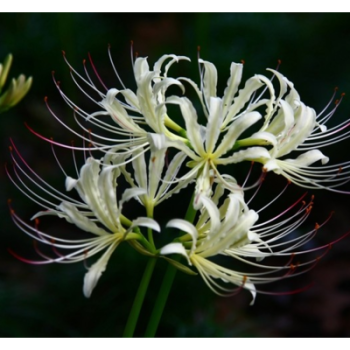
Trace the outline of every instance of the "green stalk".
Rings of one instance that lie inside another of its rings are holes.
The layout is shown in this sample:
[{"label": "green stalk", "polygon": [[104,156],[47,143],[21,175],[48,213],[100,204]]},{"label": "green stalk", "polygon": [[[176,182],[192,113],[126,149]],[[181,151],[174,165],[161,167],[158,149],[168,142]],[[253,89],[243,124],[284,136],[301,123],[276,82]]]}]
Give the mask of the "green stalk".
[{"label": "green stalk", "polygon": [[[156,300],[147,328],[145,333],[145,337],[154,337],[156,333],[162,314],[176,274],[177,270],[173,265],[170,264],[169,263],[158,294]],[[186,213],[185,220],[191,223],[194,221],[196,215],[196,211],[193,207],[194,193],[193,195]]]},{"label": "green stalk", "polygon": [[140,312],[144,299],[156,262],[156,258],[148,258],[148,262],[141,281],[130,312],[124,332],[123,337],[132,337],[134,333],[139,316]]}]

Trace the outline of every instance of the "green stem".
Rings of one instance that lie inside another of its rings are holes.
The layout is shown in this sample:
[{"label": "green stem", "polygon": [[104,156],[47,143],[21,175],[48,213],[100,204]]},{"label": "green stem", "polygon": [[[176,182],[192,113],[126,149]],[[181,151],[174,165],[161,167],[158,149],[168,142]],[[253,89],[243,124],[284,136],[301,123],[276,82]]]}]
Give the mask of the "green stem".
[{"label": "green stem", "polygon": [[160,289],[157,297],[156,302],[151,315],[145,334],[145,337],[154,337],[156,333],[163,311],[175,276],[177,271],[177,269],[169,263]]},{"label": "green stem", "polygon": [[[175,277],[177,270],[173,265],[169,264],[164,277],[158,294],[156,300],[147,328],[145,333],[145,337],[154,337],[156,333],[165,305],[172,286],[173,281]],[[196,215],[196,211],[193,207],[194,193],[193,195],[190,204],[188,208],[184,219],[191,223],[194,221]]]},{"label": "green stem", "polygon": [[134,333],[140,312],[149,283],[156,263],[156,258],[148,258],[148,262],[141,281],[136,295],[132,307],[124,332],[123,337],[132,337]]}]

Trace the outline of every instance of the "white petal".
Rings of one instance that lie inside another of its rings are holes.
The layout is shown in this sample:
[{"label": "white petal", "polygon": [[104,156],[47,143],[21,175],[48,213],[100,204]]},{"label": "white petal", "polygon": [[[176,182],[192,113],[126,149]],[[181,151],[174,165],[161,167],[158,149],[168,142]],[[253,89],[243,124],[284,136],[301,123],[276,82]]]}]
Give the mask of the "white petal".
[{"label": "white petal", "polygon": [[204,196],[209,197],[211,194],[211,181],[210,167],[208,162],[205,162],[204,167],[202,167],[199,163],[199,166],[201,166],[200,175],[196,178],[195,197],[193,203],[193,205],[194,209],[198,210],[202,208],[201,196],[202,197]]},{"label": "white petal", "polygon": [[141,148],[140,150],[135,151],[135,154],[134,152],[135,157],[132,162],[132,164],[134,171],[134,176],[139,186],[140,187],[146,190],[147,190],[148,186],[146,164],[144,152]]},{"label": "white petal", "polygon": [[214,157],[219,157],[223,155],[232,148],[236,141],[239,136],[247,129],[261,119],[261,115],[257,112],[251,112],[244,115],[233,122],[229,127],[228,131],[214,153]]},{"label": "white petal", "polygon": [[60,210],[65,214],[67,215],[63,216],[69,223],[73,223],[74,224],[79,228],[87,232],[94,233],[92,234],[99,235],[105,235],[109,233],[96,225],[93,221],[89,219],[80,212],[72,203],[67,202],[63,202],[56,208]]},{"label": "white petal", "polygon": [[167,103],[177,104],[179,105],[184,119],[186,124],[186,129],[188,138],[192,146],[196,152],[200,155],[205,155],[206,153],[203,146],[203,140],[200,133],[200,125],[197,121],[197,113],[195,109],[190,100],[185,97],[180,98],[176,96],[172,96],[167,99]]},{"label": "white petal", "polygon": [[[264,165],[264,170],[268,172],[270,171],[274,171],[278,174],[279,173],[278,169],[280,169],[279,161],[278,161],[275,159],[269,159]],[[282,160],[281,163],[283,162]]]},{"label": "white petal", "polygon": [[145,75],[149,73],[149,66],[147,61],[147,57],[137,57],[134,64],[134,73],[136,81],[138,81],[144,77]]},{"label": "white petal", "polygon": [[217,141],[220,134],[220,129],[222,122],[223,117],[222,112],[222,100],[219,98],[210,97],[210,102],[209,116],[208,120],[205,140],[206,144],[206,152],[209,154],[213,152],[215,146]]},{"label": "white petal", "polygon": [[66,179],[65,183],[66,191],[71,191],[76,185],[78,181],[78,180],[72,178],[68,176]]},{"label": "white petal", "polygon": [[160,254],[165,255],[176,254],[180,254],[184,256],[188,261],[189,265],[192,265],[189,259],[187,252],[181,243],[171,243],[161,248],[160,253]]},{"label": "white petal", "polygon": [[98,281],[102,274],[105,270],[109,259],[111,255],[117,246],[119,244],[115,243],[108,248],[108,249],[97,262],[90,267],[89,270],[85,275],[84,279],[83,292],[85,296],[85,297],[89,298]]},{"label": "white petal", "polygon": [[168,166],[167,170],[160,187],[158,192],[157,197],[163,196],[167,191],[169,186],[170,186],[172,181],[174,180],[178,173],[182,165],[182,164],[186,157],[186,154],[182,153],[183,152],[178,152],[172,160]]},{"label": "white petal", "polygon": [[225,117],[224,125],[222,126],[224,127],[230,123],[231,121],[251,98],[252,94],[261,87],[263,86],[263,84],[259,78],[258,75],[247,80],[244,88],[240,90],[238,96],[234,98],[232,105],[229,109],[227,114]]},{"label": "white petal", "polygon": [[154,67],[153,66],[154,71],[158,71],[160,72],[165,61],[171,58],[170,62],[167,64],[164,70],[164,76],[166,76],[168,70],[172,64],[179,61],[180,60],[185,60],[190,61],[190,59],[188,57],[184,56],[177,56],[173,54],[166,54],[162,56],[155,62]]},{"label": "white petal", "polygon": [[124,107],[121,104],[115,97],[120,91],[116,89],[110,89],[107,93],[107,97],[100,102],[100,103],[111,116],[114,121],[122,128],[127,131],[131,131],[131,132],[139,134],[145,134],[146,132],[138,126],[128,114]]},{"label": "white petal", "polygon": [[199,59],[198,62],[204,64],[205,69],[204,73],[203,82],[203,88],[206,101],[210,106],[210,98],[212,97],[216,97],[217,77],[217,71],[215,65],[210,62]]},{"label": "white petal", "polygon": [[114,226],[114,227],[118,227],[120,213],[118,207],[117,202],[116,189],[117,183],[116,185],[116,180],[119,173],[119,169],[116,173],[116,168],[112,166],[108,166],[103,168],[103,169],[99,175],[98,180],[98,186],[101,198],[101,202],[103,202],[105,206],[106,210],[105,214],[109,216]]},{"label": "white petal", "polygon": [[230,78],[228,79],[227,86],[224,92],[223,101],[223,115],[225,116],[228,109],[231,105],[235,95],[237,92],[239,85],[241,81],[243,68],[243,64],[238,64],[233,62],[231,63],[230,72]]},{"label": "white petal", "polygon": [[206,196],[202,196],[201,200],[202,200],[203,205],[207,211],[210,217],[210,219],[211,229],[210,227],[211,234],[216,232],[218,229],[220,225],[220,214],[219,210],[212,200]]},{"label": "white petal", "polygon": [[254,304],[256,297],[257,293],[256,288],[254,284],[250,282],[246,282],[243,287],[248,290],[249,290],[252,295],[252,300],[249,305],[252,306]]},{"label": "white petal", "polygon": [[141,217],[132,221],[132,228],[136,227],[137,226],[141,226],[151,228],[151,229],[156,231],[160,233],[161,229],[158,223],[154,220],[150,218],[145,217]]},{"label": "white petal", "polygon": [[147,138],[148,136],[148,140],[151,146],[151,148],[153,148],[157,150],[160,150],[168,147],[167,142],[166,136],[163,134],[152,133],[148,133]]},{"label": "white petal", "polygon": [[294,124],[294,112],[291,106],[286,102],[282,100],[280,101],[281,107],[277,115],[276,115],[272,121],[264,131],[266,131],[276,136],[281,135],[279,136],[284,137],[289,132],[291,128]]},{"label": "white petal", "polygon": [[316,149],[317,150],[312,150],[302,154],[295,159],[287,159],[286,162],[288,162],[300,167],[306,167],[320,160],[321,160],[322,164],[326,164],[329,160],[329,158],[325,156],[322,152]]},{"label": "white petal", "polygon": [[162,149],[160,150],[152,150],[151,153],[149,161],[149,167],[148,171],[149,175],[149,181],[148,196],[152,201],[155,197],[157,189],[161,180],[161,176],[164,168],[165,160],[165,155],[166,149]]},{"label": "white petal", "polygon": [[250,137],[250,139],[254,139],[266,141],[266,144],[269,144],[274,146],[277,144],[277,140],[275,136],[269,132],[266,132],[263,131],[255,133]]},{"label": "white petal", "polygon": [[129,89],[124,89],[126,90],[120,90],[120,92],[124,97],[127,103],[132,107],[139,111],[140,109],[137,96],[136,95],[133,91]]},{"label": "white petal", "polygon": [[214,256],[221,253],[230,247],[238,243],[247,236],[248,233],[251,228],[258,219],[258,214],[253,210],[249,210],[247,213],[241,216],[233,227],[227,232],[223,224],[221,229],[212,237],[201,246],[199,247],[203,249],[201,256],[205,258],[207,257]]},{"label": "white petal", "polygon": [[217,164],[225,164],[238,163],[243,161],[246,160],[259,162],[264,164],[265,162],[271,158],[270,152],[266,149],[262,147],[250,147],[250,148],[236,152],[231,156],[226,158],[219,159],[217,160]]},{"label": "white petal", "polygon": [[147,194],[147,190],[143,188],[129,188],[124,191],[121,199],[119,203],[120,211],[122,211],[123,204],[133,198],[139,197],[139,196]]},{"label": "white petal", "polygon": [[[164,93],[167,88],[172,85],[178,85],[181,89],[183,94],[185,93],[185,89],[182,83],[179,81],[173,78],[164,78],[159,82],[153,85],[153,92],[154,94],[158,94],[161,90]],[[160,101],[163,102],[165,101]]]},{"label": "white petal", "polygon": [[280,146],[278,152],[278,158],[289,153],[294,150],[305,141],[305,140],[311,133],[315,126],[316,120],[316,114],[314,110],[301,104],[298,111],[300,112],[295,116],[296,122],[294,126],[289,138],[286,139]]},{"label": "white petal", "polygon": [[[89,207],[93,212],[97,219],[111,231],[113,232],[116,231],[116,222],[110,215],[106,200],[109,195],[116,189],[116,184],[114,180],[110,176],[108,181],[104,183],[102,187],[99,183],[100,163],[96,160],[90,157],[85,164],[81,169],[80,173],[79,184],[83,190],[85,195],[85,200]],[[110,193],[107,195],[106,193]],[[107,200],[111,200],[110,198]]]},{"label": "white petal", "polygon": [[170,220],[165,227],[169,227],[176,228],[187,233],[191,235],[192,239],[192,244],[191,253],[194,251],[196,246],[198,234],[197,230],[194,225],[184,220],[180,219],[172,219],[174,220]]}]

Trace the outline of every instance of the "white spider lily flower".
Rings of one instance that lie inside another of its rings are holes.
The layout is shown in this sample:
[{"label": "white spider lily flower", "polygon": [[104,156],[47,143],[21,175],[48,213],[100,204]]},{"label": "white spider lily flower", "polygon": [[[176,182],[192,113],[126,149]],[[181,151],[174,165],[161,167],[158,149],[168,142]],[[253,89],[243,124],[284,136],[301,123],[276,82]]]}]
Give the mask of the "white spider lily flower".
[{"label": "white spider lily flower", "polygon": [[[12,253],[23,261],[34,264],[61,263],[72,263],[80,261],[85,261],[90,257],[104,250],[103,255],[89,268],[85,276],[83,291],[85,296],[89,297],[106,268],[109,258],[122,241],[142,240],[142,235],[138,232],[134,233],[134,228],[141,226],[148,227],[159,232],[161,227],[151,218],[141,217],[131,221],[126,218],[121,214],[123,203],[144,192],[140,189],[129,189],[124,191],[118,204],[117,197],[117,177],[121,174],[117,167],[111,166],[101,168],[100,161],[89,157],[81,169],[77,180],[66,176],[66,191],[76,189],[80,196],[81,200],[73,199],[57,190],[48,184],[31,169],[14,146],[16,155],[12,154],[14,165],[14,172],[17,180],[8,172],[9,177],[18,188],[28,197],[44,209],[33,216],[34,227],[23,220],[11,209],[12,217],[17,226],[22,229],[25,233],[40,243],[51,247],[56,256],[51,257],[43,253],[36,246],[36,251],[45,260],[39,261],[33,261],[20,257],[16,253]],[[74,239],[64,238],[43,232],[38,227],[39,217],[49,215],[64,219],[78,228],[92,235],[92,238]],[[39,195],[40,191],[45,193],[46,197]],[[30,185],[38,187],[34,191]]]},{"label": "white spider lily flower", "polygon": [[[289,89],[287,94],[276,99],[274,111],[275,115],[265,118],[265,123],[261,130],[251,136],[250,140],[264,140],[273,147],[269,151],[271,157],[256,161],[263,163],[265,171],[273,171],[284,176],[289,180],[303,187],[310,188],[320,188],[340,192],[336,188],[348,181],[350,172],[347,170],[350,166],[349,162],[328,166],[324,166],[330,159],[318,149],[346,139],[350,136],[350,130],[345,131],[350,124],[348,119],[336,127],[328,129],[326,123],[334,114],[340,103],[337,100],[335,106],[331,111],[327,112],[329,106],[335,95],[318,116],[315,111],[301,102],[299,96],[292,83],[277,71],[273,71],[280,83],[280,89],[284,94]],[[304,151],[298,157],[285,159],[292,151]],[[322,167],[311,167],[311,165],[320,160]],[[249,140],[240,140],[243,144]]]},{"label": "white spider lily flower", "polygon": [[[105,91],[101,91],[90,76],[84,61],[85,77],[78,73],[70,64],[64,53],[64,58],[71,70],[72,78],[82,92],[99,107],[98,111],[91,113],[85,111],[73,102],[61,89],[58,82],[54,79],[55,84],[66,103],[74,110],[74,117],[79,127],[85,132],[81,135],[67,125],[49,108],[53,116],[70,131],[92,145],[94,149],[99,149],[103,151],[113,148],[115,153],[123,153],[128,152],[128,148],[135,147],[145,147],[148,143],[147,133],[151,130],[156,133],[164,134],[172,140],[185,140],[181,136],[169,130],[169,128],[181,133],[182,128],[169,118],[164,102],[167,89],[173,85],[179,86],[179,92],[185,93],[184,86],[178,79],[167,77],[168,71],[173,64],[181,60],[190,60],[186,57],[173,55],[163,55],[154,65],[153,69],[150,69],[146,58],[138,57],[133,64],[134,75],[137,87],[136,92],[125,87],[116,70],[109,52],[112,65],[120,84],[122,88],[107,88],[99,75],[90,57],[90,62],[99,82]],[[109,123],[106,117],[110,117],[114,123]],[[100,130],[104,133],[100,134],[94,130]],[[92,91],[90,93],[84,90]]]},{"label": "white spider lily flower", "polygon": [[233,121],[222,139],[219,141],[220,133],[220,126],[223,120],[222,105],[222,99],[214,97],[210,97],[210,108],[207,126],[203,127],[197,121],[197,113],[192,104],[186,97],[181,97],[172,96],[167,99],[167,103],[179,104],[186,125],[186,129],[189,145],[179,141],[170,140],[165,137],[161,138],[157,145],[160,149],[163,148],[173,147],[178,149],[193,160],[189,163],[192,169],[183,179],[192,178],[196,178],[196,195],[194,203],[194,207],[198,210],[202,206],[200,198],[204,196],[210,197],[212,184],[216,178],[228,188],[232,191],[241,191],[239,186],[225,180],[218,170],[216,165],[224,165],[238,163],[245,160],[256,161],[264,161],[270,158],[269,152],[264,147],[253,147],[233,153],[232,155],[225,156],[233,147],[241,134],[261,119],[261,114],[255,111],[247,113],[237,120]]},{"label": "white spider lily flower", "polygon": [[[178,79],[187,82],[196,90],[202,104],[204,114],[207,118],[206,126],[200,125],[198,121],[197,112],[190,100],[185,97],[171,96],[166,99],[165,103],[179,105],[185,124],[186,136],[189,142],[166,140],[161,147],[176,147],[193,160],[188,164],[193,168],[185,177],[196,178],[196,199],[193,204],[197,210],[202,206],[200,199],[202,195],[211,197],[211,186],[215,179],[223,184],[232,191],[241,191],[239,187],[231,182],[227,182],[217,169],[217,165],[224,165],[246,161],[255,161],[265,163],[271,158],[271,154],[263,147],[272,142],[276,143],[275,138],[271,133],[265,132],[265,137],[261,139],[261,133],[244,140],[238,140],[243,133],[262,119],[262,115],[256,110],[262,106],[266,106],[264,118],[266,124],[276,112],[275,104],[279,102],[286,91],[287,83],[281,88],[279,96],[275,97],[275,91],[271,82],[268,78],[262,75],[256,75],[248,80],[243,89],[239,90],[242,76],[243,64],[231,63],[230,76],[222,98],[217,97],[217,69],[212,63],[199,59],[204,68],[201,72],[201,79],[200,88],[191,80],[184,78]],[[296,105],[297,96],[293,89],[290,97]],[[254,145],[258,147],[251,147],[234,152],[237,148]],[[268,98],[262,98],[267,89],[269,93]],[[256,97],[262,87],[262,92]]]},{"label": "white spider lily flower", "polygon": [[[249,210],[244,202],[243,197],[238,194],[230,194],[228,198],[228,202],[224,220],[220,219],[220,211],[212,200],[203,196],[202,200],[205,216],[210,220],[202,222],[201,218],[196,226],[182,219],[175,219],[168,222],[167,227],[173,227],[185,232],[188,234],[183,243],[171,243],[165,246],[160,250],[160,254],[166,255],[171,254],[181,254],[186,257],[190,265],[194,265],[208,286],[216,293],[220,295],[233,293],[236,289],[229,289],[218,284],[214,279],[219,279],[249,290],[252,294],[254,301],[256,293],[254,285],[245,274],[223,267],[207,259],[223,253],[227,249],[233,246],[239,247],[252,242],[256,237],[249,232],[251,228],[258,219],[258,215],[254,210]],[[190,244],[190,248],[186,248]]]},{"label": "white spider lily flower", "polygon": [[[219,185],[212,199],[202,197],[203,208],[196,225],[181,219],[171,220],[167,226],[176,228],[187,233],[176,241],[165,246],[159,252],[164,255],[175,254],[180,254],[184,256],[190,265],[194,266],[210,289],[220,295],[231,295],[243,288],[249,290],[253,296],[252,305],[258,292],[268,293],[257,288],[258,285],[270,283],[285,278],[298,275],[307,271],[317,263],[319,257],[296,265],[292,263],[294,256],[301,255],[327,248],[329,245],[307,250],[300,249],[313,238],[317,231],[328,221],[330,217],[321,225],[315,224],[315,228],[301,235],[297,233],[298,227],[305,222],[311,211],[313,203],[313,198],[307,203],[303,200],[305,195],[276,216],[262,223],[257,222],[259,217],[258,213],[274,202],[273,200],[257,212],[248,208],[242,197],[237,193],[229,195],[221,206],[217,207],[217,202],[223,194],[223,187]],[[232,258],[247,266],[246,271],[236,271],[220,265],[209,259],[221,255]],[[289,259],[279,266],[262,263],[262,260],[269,257],[285,257]],[[250,267],[258,268],[260,272],[249,272]],[[239,287],[233,288],[227,287],[225,283],[231,283]]]},{"label": "white spider lily flower", "polygon": [[[268,157],[255,157],[255,161],[263,164],[265,171],[272,171],[283,175],[291,181],[303,187],[327,189],[337,192],[345,192],[336,189],[349,180],[350,171],[346,170],[350,167],[350,162],[327,166],[324,166],[330,159],[318,149],[335,143],[350,137],[349,120],[344,121],[339,125],[328,129],[326,125],[340,104],[344,94],[335,103],[335,107],[329,110],[329,106],[335,97],[336,89],[331,100],[317,116],[315,111],[303,103],[292,82],[276,70],[269,69],[273,74],[273,78],[270,80],[260,74],[248,80],[244,88],[238,92],[237,97],[233,98],[238,89],[242,73],[242,66],[238,64],[231,64],[231,75],[224,93],[223,102],[221,130],[231,128],[237,120],[261,106],[266,106],[263,125],[259,131],[244,140],[236,140],[234,148],[271,145]],[[204,96],[204,110],[209,116],[212,106],[212,98],[216,96],[217,71],[212,63],[200,60],[204,67],[202,74],[200,97]],[[293,151],[301,151],[306,152],[295,159],[283,159]],[[279,85],[279,93],[276,93],[272,80],[277,77]],[[309,167],[320,159],[323,167]],[[261,93],[256,97],[257,90],[264,87]],[[269,96],[264,97],[266,90]]]}]

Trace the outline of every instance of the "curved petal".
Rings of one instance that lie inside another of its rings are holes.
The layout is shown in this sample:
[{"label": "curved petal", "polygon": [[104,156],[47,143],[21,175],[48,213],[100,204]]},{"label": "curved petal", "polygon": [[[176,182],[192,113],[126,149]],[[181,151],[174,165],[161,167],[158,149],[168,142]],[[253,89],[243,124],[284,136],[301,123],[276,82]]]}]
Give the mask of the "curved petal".
[{"label": "curved petal", "polygon": [[210,218],[210,225],[211,223],[210,230],[211,234],[213,234],[219,229],[220,225],[220,214],[219,210],[213,201],[209,198],[205,196],[202,196],[201,200],[203,204],[203,205],[208,213]]},{"label": "curved petal", "polygon": [[[91,220],[81,213],[72,203],[66,202],[62,202],[57,208],[66,215],[60,216],[65,218],[69,223],[73,223],[75,225],[79,228],[83,230],[100,236],[108,234],[108,232],[99,227]],[[59,215],[59,213],[56,214]]]},{"label": "curved petal", "polygon": [[249,290],[252,295],[252,300],[249,305],[252,306],[255,302],[256,297],[257,293],[256,288],[254,284],[250,282],[245,282],[243,287],[248,290]]},{"label": "curved petal", "polygon": [[234,118],[251,98],[255,91],[259,89],[264,85],[259,78],[260,77],[254,76],[246,81],[245,87],[243,89],[239,90],[239,92],[238,96],[234,98],[233,102],[226,115],[223,123],[222,128],[226,127]]},{"label": "curved petal", "polygon": [[158,232],[162,231],[159,225],[154,219],[146,217],[140,217],[132,221],[132,226],[129,228],[131,229],[137,226],[141,226],[149,228]]},{"label": "curved petal", "polygon": [[264,131],[268,132],[276,136],[284,137],[287,135],[291,128],[294,124],[295,120],[294,119],[294,112],[291,106],[286,102],[282,100],[280,101],[281,107],[277,115],[273,118],[272,122],[268,125],[269,126],[262,131]]},{"label": "curved petal", "polygon": [[147,194],[147,190],[143,188],[129,188],[124,191],[121,199],[119,203],[120,211],[122,211],[123,204],[133,198],[135,198]]},{"label": "curved petal", "polygon": [[278,150],[278,158],[289,153],[294,150],[305,141],[306,138],[310,135],[316,124],[316,115],[315,111],[311,108],[307,107],[302,103],[298,110],[300,112],[295,116],[296,122],[288,138],[286,135],[285,139],[281,143]]},{"label": "curved petal", "polygon": [[89,298],[98,281],[102,274],[105,270],[109,259],[111,255],[118,245],[120,241],[113,243],[97,262],[90,267],[89,270],[85,275],[84,279],[83,292],[86,298]]},{"label": "curved petal", "polygon": [[143,149],[139,149],[134,152],[135,157],[134,158],[132,162],[132,164],[134,171],[134,176],[139,187],[142,188],[146,190],[148,189],[147,172],[146,163]]},{"label": "curved petal", "polygon": [[77,184],[78,180],[72,178],[68,176],[66,179],[65,183],[66,191],[71,191]]},{"label": "curved petal", "polygon": [[151,150],[151,154],[150,156],[148,174],[149,172],[149,182],[148,195],[151,200],[155,199],[157,189],[161,180],[162,173],[164,168],[165,160],[165,156],[166,150],[164,147],[163,149],[157,150]]},{"label": "curved petal", "polygon": [[162,255],[179,254],[184,256],[187,260],[190,266],[191,264],[188,254],[186,250],[181,243],[171,243],[161,248],[160,253]]},{"label": "curved petal", "polygon": [[169,227],[176,228],[191,235],[192,239],[192,243],[191,254],[192,254],[196,247],[197,240],[198,236],[198,232],[194,225],[190,223],[185,220],[179,219],[172,219],[174,220],[170,220],[165,227]]},{"label": "curved petal", "polygon": [[243,69],[243,64],[239,64],[232,62],[230,68],[230,77],[227,82],[227,86],[224,91],[223,102],[223,116],[225,116],[229,107],[230,107],[235,96],[238,90],[239,85],[241,81]]},{"label": "curved petal", "polygon": [[272,157],[271,156],[268,150],[262,147],[251,147],[237,152],[235,152],[232,156],[225,158],[219,159],[215,162],[218,164],[232,164],[241,162],[246,160],[259,162],[264,164],[268,160]]},{"label": "curved petal", "polygon": [[120,91],[116,89],[110,89],[107,93],[107,97],[100,102],[101,106],[109,113],[114,121],[122,128],[127,131],[137,134],[144,134],[147,132],[140,128],[133,120],[128,114],[124,107],[120,103],[115,97]]},{"label": "curved petal", "polygon": [[206,152],[210,155],[213,151],[217,141],[220,134],[220,127],[222,123],[223,116],[222,109],[222,100],[219,98],[210,97],[210,104],[208,122],[207,124],[205,140],[206,144]]},{"label": "curved petal", "polygon": [[256,112],[251,112],[246,114],[239,118],[230,125],[228,131],[220,144],[217,148],[214,154],[214,157],[219,157],[223,155],[232,148],[236,141],[239,136],[247,129],[261,119],[260,113]]},{"label": "curved petal", "polygon": [[167,103],[177,104],[179,105],[184,119],[186,124],[186,129],[188,138],[196,153],[202,156],[206,154],[203,145],[203,140],[201,136],[200,130],[200,126],[197,121],[197,113],[192,104],[190,100],[185,97],[180,98],[176,96],[172,96],[167,99]]},{"label": "curved petal", "polygon": [[204,65],[204,75],[202,78],[202,88],[204,92],[204,96],[209,108],[210,108],[210,98],[212,97],[216,97],[217,79],[217,71],[215,65],[210,62],[199,59],[198,62]]},{"label": "curved petal", "polygon": [[329,162],[329,158],[325,156],[322,152],[316,149],[317,150],[312,150],[302,154],[295,159],[288,159],[284,162],[288,162],[299,167],[306,167],[320,160],[322,160],[321,161],[323,165]]},{"label": "curved petal", "polygon": [[116,188],[116,184],[111,177],[112,173],[109,173],[109,181],[104,183],[102,187],[99,183],[100,163],[96,160],[92,158],[89,158],[86,163],[81,169],[79,181],[79,184],[84,192],[85,196],[85,200],[89,207],[93,212],[97,219],[111,231],[114,232],[116,229],[115,221],[109,214],[107,203],[105,199],[109,198],[108,197],[107,193],[111,194]]},{"label": "curved petal", "polygon": [[[260,132],[255,133],[249,138],[253,140],[258,140],[265,141],[268,146],[268,144],[274,146],[278,143],[276,142],[278,142],[275,136],[269,132],[260,131]],[[260,143],[259,143],[260,145],[262,144]]]}]

